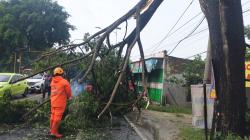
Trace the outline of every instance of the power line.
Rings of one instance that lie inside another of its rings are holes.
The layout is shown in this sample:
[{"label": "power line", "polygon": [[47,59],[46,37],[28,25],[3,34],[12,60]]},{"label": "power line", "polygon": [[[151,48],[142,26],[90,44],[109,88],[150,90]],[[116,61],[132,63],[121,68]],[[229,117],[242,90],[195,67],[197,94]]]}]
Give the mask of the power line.
[{"label": "power line", "polygon": [[250,3],[250,0],[246,1],[243,5],[242,3],[242,6],[248,5],[246,4]]},{"label": "power line", "polygon": [[[201,14],[203,13],[201,12],[199,13],[193,17],[188,21],[181,26],[170,34],[169,34],[168,38],[169,37],[179,30],[186,25],[191,21],[193,20]],[[194,36],[200,33],[201,32],[208,30],[208,26],[207,28],[196,33],[191,35],[191,36],[189,37]],[[250,11],[250,9],[248,9],[244,11],[241,13],[245,13]],[[243,6],[245,6],[248,2],[249,4],[250,0],[249,1],[244,3]]]},{"label": "power line", "polygon": [[250,9],[246,9],[248,10],[243,11],[243,13],[249,12],[250,10]]},{"label": "power line", "polygon": [[206,33],[205,35],[201,36],[200,35],[198,39],[198,36],[196,39],[189,41],[191,42],[186,42],[185,45],[187,47],[191,46],[189,47],[193,46],[194,48],[194,44],[197,44],[201,42],[198,42],[206,38],[207,40],[208,36]]},{"label": "power line", "polygon": [[168,38],[169,35],[175,27],[183,17],[192,4],[193,4],[194,0],[192,0],[189,5],[188,5],[184,11],[181,15],[176,22],[169,31],[164,37],[163,39],[159,41],[156,45],[157,45],[154,49],[153,51],[155,51],[162,43],[166,38]]},{"label": "power line", "polygon": [[186,22],[181,26],[170,34],[169,37],[171,36],[182,28],[193,20],[197,17],[203,13],[201,12],[200,12],[197,14],[189,20]]},{"label": "power line", "polygon": [[250,14],[246,14],[248,15],[244,15],[244,17],[248,17]]},{"label": "power line", "polygon": [[[208,30],[208,28],[202,30],[194,34],[192,34],[200,25],[203,21],[205,19],[202,19],[200,23],[199,22],[198,26],[196,26],[192,32],[187,36],[178,42],[177,44],[172,50],[169,54],[169,56],[172,52],[173,54],[173,52],[180,43],[187,38],[198,34],[204,31]],[[244,11],[241,13],[245,13],[250,11],[250,9],[248,9]],[[196,55],[199,55],[197,54],[194,55],[187,58],[186,59],[190,58]],[[202,54],[208,51],[205,51],[198,54]]]},{"label": "power line", "polygon": [[[203,32],[208,30],[208,27],[205,28],[191,35],[187,38],[185,39],[190,39],[188,38],[193,37],[199,34],[203,33]],[[179,42],[180,41],[175,41],[177,42],[173,42],[167,45],[173,45]],[[136,55],[134,56],[130,56],[133,57],[137,57],[141,55]],[[206,37],[207,36],[203,36],[202,38]],[[199,41],[201,39],[200,37]],[[192,42],[194,42],[193,40]],[[150,53],[152,53],[151,51]],[[190,44],[190,43],[189,42],[189,44]],[[148,50],[149,50],[149,49],[148,48]]]},{"label": "power line", "polygon": [[[194,36],[198,34],[207,30],[208,30],[208,27],[194,34],[190,35],[190,37]],[[248,9],[242,12],[243,14],[250,11],[250,9]],[[169,37],[177,31],[179,30],[179,28],[173,32],[169,35]],[[200,14],[203,12],[201,12],[199,13],[195,16],[192,18],[192,19],[196,17]],[[183,27],[182,25],[180,28]],[[190,21],[189,19],[188,23]],[[184,23],[183,25],[185,25]],[[249,2],[250,2],[250,1],[249,0]],[[245,4],[246,4],[246,3],[245,2]],[[244,6],[244,5],[243,4],[243,6]],[[186,23],[187,23],[187,22],[186,21]]]},{"label": "power line", "polygon": [[[188,59],[196,56],[199,55],[206,53],[207,53],[207,51],[203,51],[203,52],[198,53],[188,57],[187,57],[183,59]],[[200,32],[207,30],[209,29],[207,28],[200,31],[196,33],[198,34]],[[241,13],[245,13],[250,11],[250,9],[246,10]],[[244,2],[243,6],[247,3],[249,3],[250,1],[249,1],[245,3]],[[194,36],[194,34],[191,35]],[[246,16],[248,16],[247,14]],[[250,14],[249,13],[249,15],[250,15]]]},{"label": "power line", "polygon": [[[160,41],[154,45],[152,46],[158,45],[156,44],[160,44],[155,48],[154,49],[153,53],[157,48],[158,47],[159,47],[164,40],[171,36],[185,26],[200,15],[203,13],[201,12],[200,12],[194,16],[189,20],[182,25],[177,29],[175,30],[171,33],[171,32],[173,29],[173,27],[175,27],[179,21],[178,21],[181,17],[177,20],[177,22],[171,29],[165,37]],[[187,38],[192,37],[205,31],[208,30],[208,27],[194,34],[192,34],[188,37],[184,37],[186,38],[184,40],[189,39]],[[182,38],[182,40],[178,42],[178,43],[172,51],[180,44],[181,41],[182,43],[183,39]],[[248,1],[241,5],[244,6],[250,2],[250,0]],[[244,11],[241,13],[245,13],[250,11],[250,9],[248,9]],[[187,9],[186,7],[187,10],[189,6],[190,7],[190,5],[188,5]],[[183,12],[184,14],[186,10]],[[250,14],[248,15],[245,16],[249,16]],[[147,49],[150,50],[150,49],[151,48]],[[133,56],[136,57],[138,56]],[[191,3],[192,5],[192,2]]]},{"label": "power line", "polygon": [[[172,36],[174,34],[182,28],[195,19],[200,15],[203,13],[201,12],[200,12],[194,16],[189,20],[182,25],[177,29],[175,30],[170,34],[169,35],[168,37]],[[160,42],[159,40],[159,42],[153,45],[148,49],[146,50],[156,49],[153,47],[160,43]],[[159,47],[158,45],[157,47]]]},{"label": "power line", "polygon": [[[189,38],[197,35],[204,32],[204,31],[209,30],[207,28],[205,29],[203,29],[196,33],[191,35]],[[192,43],[202,39],[208,36],[206,35],[204,36],[203,34],[203,36],[197,39],[192,41],[191,39],[191,42],[188,42],[188,45]],[[133,55],[135,56],[130,56],[133,58],[139,57],[141,55]],[[177,42],[174,42],[168,45],[173,45],[179,42],[180,41],[175,41]],[[149,53],[146,52],[144,53],[149,55],[153,52],[147,52]]]},{"label": "power line", "polygon": [[178,42],[174,48],[170,51],[169,55],[173,53],[176,48],[177,48],[180,43],[191,36],[198,28],[202,23],[204,21],[205,17],[204,15],[202,18],[195,28],[185,37]]},{"label": "power line", "polygon": [[198,53],[188,57],[184,58],[184,59],[188,59],[196,56],[199,55],[206,53],[208,51],[205,51]]},{"label": "power line", "polygon": [[[210,28],[207,27],[189,36],[190,37],[196,36],[197,35],[203,32],[208,30]],[[241,13],[245,13],[249,11],[250,11],[250,9],[246,10],[243,12]],[[177,42],[179,41],[175,42],[175,43],[179,43]],[[250,2],[250,1],[249,0],[249,2]]]},{"label": "power line", "polygon": [[196,36],[196,35],[208,30],[208,27],[206,27],[206,28],[199,31],[191,35],[190,36],[190,37],[195,36]]},{"label": "power line", "polygon": [[[203,32],[208,30],[208,28],[204,28],[206,29],[203,29],[199,31],[194,33],[195,34],[189,35],[191,36],[187,39],[191,39],[189,38],[199,35],[197,34],[205,33]],[[176,45],[176,43],[180,42],[178,41],[180,40],[173,42],[172,42],[168,44],[165,44],[169,46]]]}]

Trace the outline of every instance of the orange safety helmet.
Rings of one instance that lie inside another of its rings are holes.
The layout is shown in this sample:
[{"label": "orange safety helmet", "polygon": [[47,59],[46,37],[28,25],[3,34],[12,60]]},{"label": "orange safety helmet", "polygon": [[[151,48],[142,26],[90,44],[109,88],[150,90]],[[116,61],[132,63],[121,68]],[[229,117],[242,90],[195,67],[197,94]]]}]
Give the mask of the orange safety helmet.
[{"label": "orange safety helmet", "polygon": [[64,73],[63,69],[59,67],[58,67],[54,69],[54,75],[58,74],[61,75]]}]

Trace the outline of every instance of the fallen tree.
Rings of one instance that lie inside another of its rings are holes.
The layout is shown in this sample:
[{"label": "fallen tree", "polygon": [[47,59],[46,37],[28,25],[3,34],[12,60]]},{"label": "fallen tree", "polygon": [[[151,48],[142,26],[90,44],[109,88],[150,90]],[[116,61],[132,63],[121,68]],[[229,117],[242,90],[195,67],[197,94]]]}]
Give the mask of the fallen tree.
[{"label": "fallen tree", "polygon": [[[92,76],[94,73],[93,69],[98,57],[100,58],[109,54],[112,50],[119,49],[117,58],[118,62],[121,58],[121,64],[117,69],[117,75],[118,77],[112,91],[108,101],[103,109],[99,112],[98,118],[100,118],[110,106],[116,94],[121,81],[123,80],[125,72],[128,66],[129,59],[132,49],[137,42],[140,50],[141,60],[144,60],[143,48],[141,42],[140,37],[140,33],[149,21],[157,9],[164,0],[153,0],[155,1],[147,0],[141,0],[127,13],[109,26],[89,37],[83,42],[78,44],[71,44],[58,47],[57,49],[43,54],[36,60],[32,62],[34,63],[43,59],[48,59],[48,57],[52,57],[57,54],[63,51],[74,51],[78,48],[80,48],[82,52],[85,51],[84,55],[76,59],[61,63],[57,65],[44,69],[29,76],[18,80],[19,81],[26,79],[35,75],[55,68],[55,67],[74,64],[88,57],[91,57],[91,60],[86,70],[81,71],[78,73],[84,73],[82,77],[80,78],[78,82],[83,82],[86,78],[92,71]],[[111,44],[109,37],[110,33],[112,32],[120,25],[125,22],[126,24],[126,29],[124,39],[116,44]],[[133,16],[136,20],[136,26],[132,32],[127,36],[127,20],[131,19]],[[146,70],[145,69],[145,61],[143,61],[143,71],[142,69],[143,75],[143,82],[144,92],[147,93],[147,87],[145,75]],[[136,106],[136,105],[142,98],[142,96],[136,96],[137,99],[131,104]],[[91,46],[90,41],[96,39],[98,40],[95,46]],[[125,57],[122,57],[122,51],[126,51]],[[108,49],[105,51],[101,51],[106,45]],[[86,48],[88,47],[92,48],[89,52]],[[106,43],[104,46],[103,44],[106,39]]]}]

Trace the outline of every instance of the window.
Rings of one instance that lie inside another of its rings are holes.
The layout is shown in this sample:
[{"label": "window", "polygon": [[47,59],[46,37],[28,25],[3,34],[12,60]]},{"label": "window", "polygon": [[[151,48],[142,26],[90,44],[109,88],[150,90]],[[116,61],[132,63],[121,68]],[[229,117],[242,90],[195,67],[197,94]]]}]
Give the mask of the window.
[{"label": "window", "polygon": [[38,74],[30,78],[33,79],[42,79],[43,78],[42,75]]},{"label": "window", "polygon": [[18,76],[16,75],[14,75],[11,80],[11,82],[17,81],[18,80]]},{"label": "window", "polygon": [[0,75],[0,82],[8,82],[11,76],[12,75]]}]

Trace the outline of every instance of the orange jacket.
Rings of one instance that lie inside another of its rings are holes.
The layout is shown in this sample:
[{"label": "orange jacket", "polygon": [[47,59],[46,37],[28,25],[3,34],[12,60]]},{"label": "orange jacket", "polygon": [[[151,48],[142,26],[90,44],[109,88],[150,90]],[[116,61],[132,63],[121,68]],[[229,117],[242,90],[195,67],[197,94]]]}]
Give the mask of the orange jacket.
[{"label": "orange jacket", "polygon": [[67,99],[71,97],[72,95],[70,86],[69,82],[62,77],[60,76],[57,76],[53,77],[50,85],[51,87],[51,98],[50,96],[51,102],[51,106],[54,107],[65,107],[66,105]]}]

